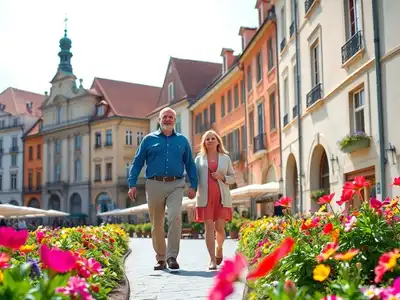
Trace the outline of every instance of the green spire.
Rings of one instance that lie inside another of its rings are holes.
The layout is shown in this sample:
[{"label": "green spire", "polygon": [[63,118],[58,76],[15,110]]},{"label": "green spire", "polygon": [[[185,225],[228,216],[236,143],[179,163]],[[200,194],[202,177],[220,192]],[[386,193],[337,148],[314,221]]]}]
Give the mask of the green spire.
[{"label": "green spire", "polygon": [[72,41],[67,37],[67,23],[68,19],[66,17],[64,21],[65,22],[64,37],[60,39],[59,44],[59,46],[61,50],[58,54],[59,58],[60,56],[59,70],[69,73],[73,74],[71,62],[72,54],[70,51],[72,45]]}]

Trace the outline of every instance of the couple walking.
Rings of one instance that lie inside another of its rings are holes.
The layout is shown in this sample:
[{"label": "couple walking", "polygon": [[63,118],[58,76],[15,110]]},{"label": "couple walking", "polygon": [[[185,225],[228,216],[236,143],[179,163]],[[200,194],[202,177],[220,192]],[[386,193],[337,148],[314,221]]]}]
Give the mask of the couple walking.
[{"label": "couple walking", "polygon": [[[170,108],[165,108],[160,112],[159,119],[160,129],[145,136],[138,148],[130,169],[128,181],[129,187],[128,195],[133,201],[136,196],[136,183],[139,175],[146,162],[146,180],[145,187],[150,219],[152,226],[152,240],[157,262],[153,269],[162,270],[168,267],[172,271],[179,271],[179,266],[177,259],[180,243],[182,226],[181,221],[181,212],[183,193],[185,187],[184,172],[185,168],[190,180],[190,187],[187,192],[188,198],[194,199],[197,193],[195,216],[195,222],[204,222],[206,244],[210,257],[209,269],[214,271],[223,260],[223,245],[225,237],[225,222],[232,219],[232,203],[229,186],[235,182],[234,172],[231,161],[219,135],[211,129],[202,136],[200,153],[194,161],[190,145],[186,137],[174,131],[176,119],[176,112]],[[168,223],[167,246],[165,240],[164,223],[165,207],[168,208]]]}]

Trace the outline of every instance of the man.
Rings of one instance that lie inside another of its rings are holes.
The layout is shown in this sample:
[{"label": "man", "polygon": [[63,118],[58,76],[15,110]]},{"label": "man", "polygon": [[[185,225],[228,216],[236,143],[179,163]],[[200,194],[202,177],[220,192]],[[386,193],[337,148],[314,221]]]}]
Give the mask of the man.
[{"label": "man", "polygon": [[[153,246],[156,256],[157,263],[154,267],[155,270],[161,270],[165,269],[167,264],[170,271],[179,271],[179,265],[176,259],[178,255],[181,236],[181,210],[183,195],[183,191],[185,187],[184,172],[185,168],[190,180],[190,187],[188,190],[188,198],[193,199],[196,195],[198,181],[196,168],[189,143],[186,137],[174,131],[174,127],[176,120],[176,114],[174,110],[170,108],[165,108],[160,112],[159,119],[160,129],[145,136],[138,148],[130,168],[128,181],[129,187],[128,195],[134,201],[136,194],[136,187],[137,179],[146,161],[146,181],[145,186],[150,218],[152,225],[152,238]],[[168,209],[168,233],[167,237],[168,243],[168,248],[166,248],[164,227],[165,205]]]}]

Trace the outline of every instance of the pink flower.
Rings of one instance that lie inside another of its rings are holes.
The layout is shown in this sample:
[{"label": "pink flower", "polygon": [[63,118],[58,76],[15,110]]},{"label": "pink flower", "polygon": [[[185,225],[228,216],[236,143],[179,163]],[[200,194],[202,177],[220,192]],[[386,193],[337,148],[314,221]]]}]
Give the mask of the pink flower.
[{"label": "pink flower", "polygon": [[87,259],[83,257],[76,253],[75,255],[76,263],[79,275],[84,278],[89,278],[92,274],[96,274],[103,275],[104,273],[101,264],[98,262],[93,258]]},{"label": "pink flower", "polygon": [[343,300],[343,298],[335,295],[329,295],[327,296],[326,296],[322,299],[325,300]]},{"label": "pink flower", "polygon": [[55,247],[51,249],[46,245],[42,245],[40,248],[40,255],[42,263],[44,268],[48,268],[58,273],[65,273],[75,269],[76,265],[76,259],[70,251],[64,251],[59,249]]},{"label": "pink flower", "polygon": [[88,288],[88,284],[84,278],[81,278],[77,276],[74,276],[69,278],[68,283],[66,287],[60,287],[56,288],[56,293],[60,293],[70,297],[72,299],[90,300],[94,300],[94,299],[90,293]]},{"label": "pink flower", "polygon": [[228,296],[234,292],[233,284],[238,280],[241,273],[247,266],[247,262],[244,257],[240,254],[236,254],[234,260],[225,260],[223,265],[216,277],[216,282],[214,286],[209,293],[208,300],[224,300]]},{"label": "pink flower", "polygon": [[6,253],[2,252],[0,252],[0,270],[6,268],[8,268],[9,264],[8,266],[9,259],[10,261],[10,256]]},{"label": "pink flower", "polygon": [[351,231],[352,228],[355,227],[355,222],[356,224],[357,218],[354,216],[352,216],[349,221],[346,222],[344,226],[345,226],[345,230],[343,231],[347,232]]},{"label": "pink flower", "polygon": [[45,237],[45,233],[41,231],[37,230],[39,231],[36,231],[36,239],[39,244],[40,244]]},{"label": "pink flower", "polygon": [[0,246],[3,246],[7,248],[16,250],[18,249],[26,243],[29,234],[27,230],[22,230],[18,231],[11,227],[1,227],[0,230]]}]

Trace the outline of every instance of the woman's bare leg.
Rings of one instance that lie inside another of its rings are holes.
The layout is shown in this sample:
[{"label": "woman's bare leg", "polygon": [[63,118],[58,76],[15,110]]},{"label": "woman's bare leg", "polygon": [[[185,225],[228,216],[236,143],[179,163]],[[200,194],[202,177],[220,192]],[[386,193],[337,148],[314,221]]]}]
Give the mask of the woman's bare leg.
[{"label": "woman's bare leg", "polygon": [[210,257],[210,267],[211,267],[215,265],[216,267],[215,248],[215,228],[213,220],[206,220],[205,223],[205,238],[206,244]]},{"label": "woman's bare leg", "polygon": [[223,219],[219,219],[215,222],[216,238],[217,247],[216,250],[216,260],[221,260],[216,263],[219,264],[222,262],[223,254],[223,246],[225,239],[225,234],[226,236],[225,229],[225,220]]}]

